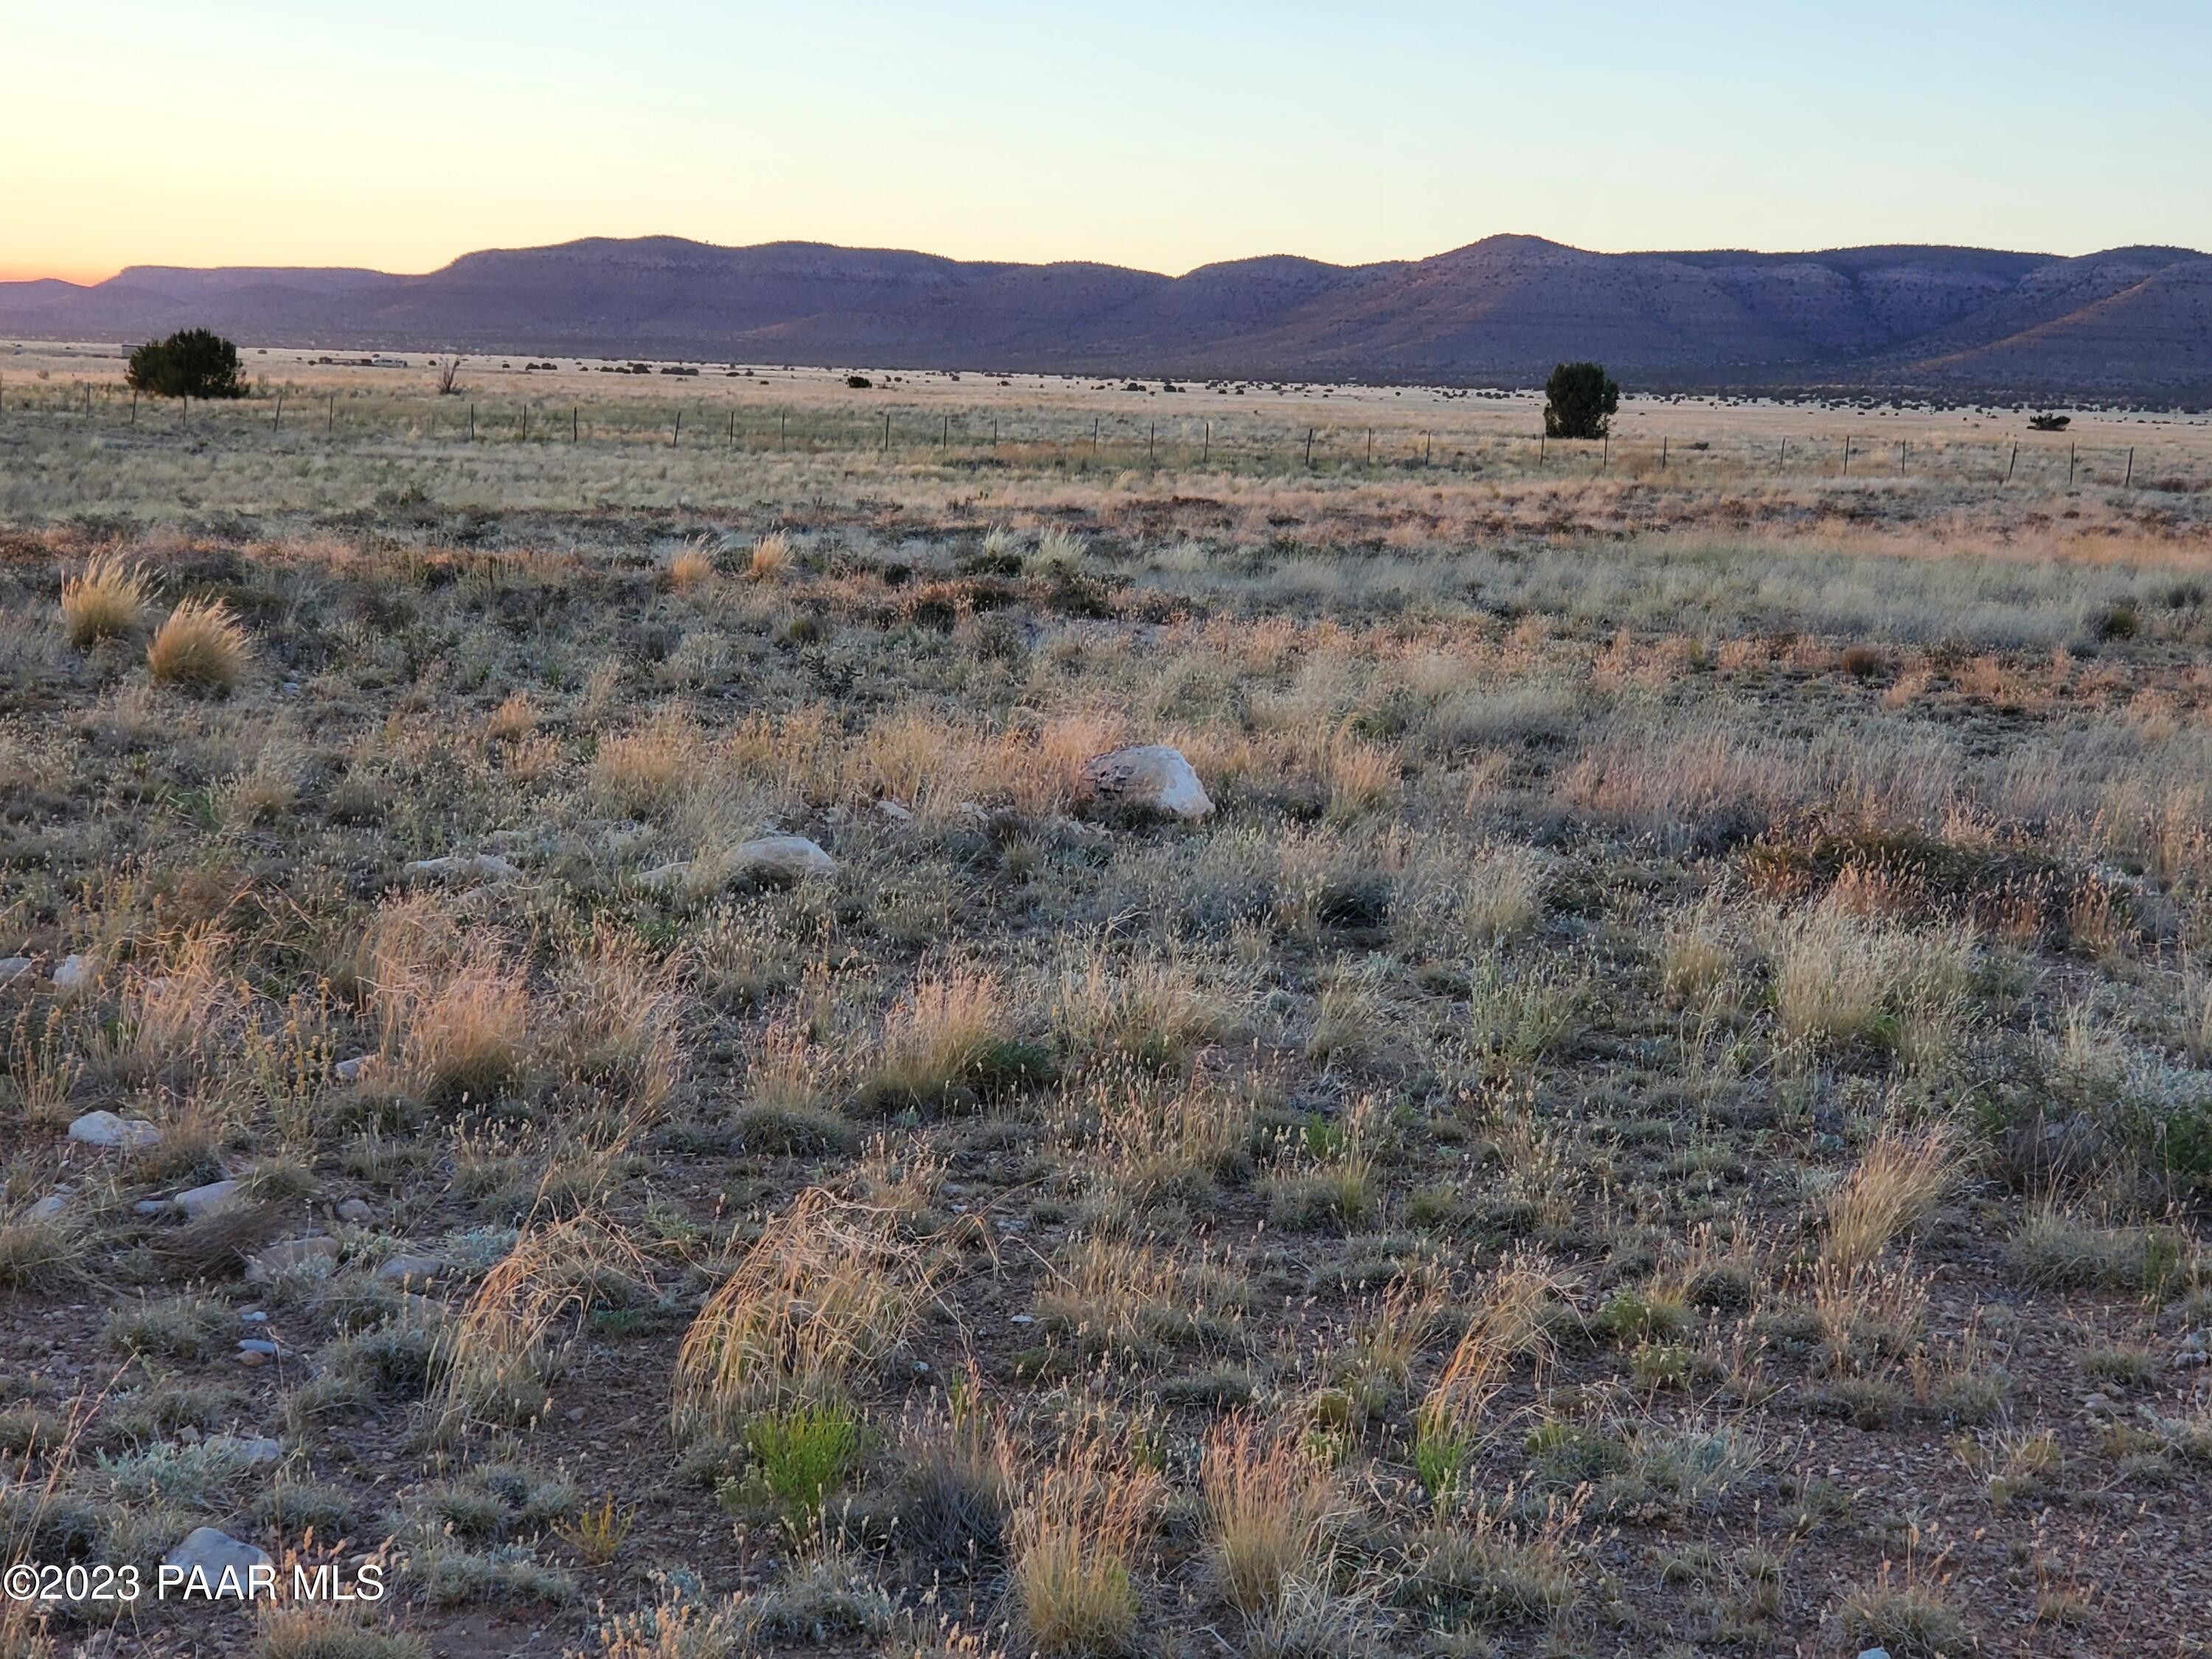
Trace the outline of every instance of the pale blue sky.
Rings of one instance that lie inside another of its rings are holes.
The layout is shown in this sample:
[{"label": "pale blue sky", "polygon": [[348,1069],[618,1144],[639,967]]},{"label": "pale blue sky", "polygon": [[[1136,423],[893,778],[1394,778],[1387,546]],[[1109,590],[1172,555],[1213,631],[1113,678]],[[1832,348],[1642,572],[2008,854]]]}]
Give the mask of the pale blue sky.
[{"label": "pale blue sky", "polygon": [[1605,249],[1729,246],[1779,249],[1935,240],[2072,253],[2134,241],[2212,246],[2212,5],[2011,3],[1393,5],[875,3],[574,3],[562,0],[330,4],[91,0],[69,7],[0,0],[8,141],[0,149],[0,275],[101,276],[128,262],[361,264],[423,270],[471,248],[658,231],[729,243],[797,238],[1020,259],[1093,258],[1177,271],[1213,259],[1289,251],[1341,261],[1419,256],[1510,230]]}]

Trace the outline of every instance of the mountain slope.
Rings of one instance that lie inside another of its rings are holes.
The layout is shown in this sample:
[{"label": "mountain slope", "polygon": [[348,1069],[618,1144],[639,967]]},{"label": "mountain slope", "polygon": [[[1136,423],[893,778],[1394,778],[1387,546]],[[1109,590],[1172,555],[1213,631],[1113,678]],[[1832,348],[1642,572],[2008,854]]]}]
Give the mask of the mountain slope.
[{"label": "mountain slope", "polygon": [[1597,254],[1526,235],[1498,235],[1425,259],[1346,267],[1285,255],[1221,263],[1176,277],[1099,264],[1018,264],[799,242],[727,248],[671,237],[583,240],[554,246],[472,252],[422,276],[346,270],[131,268],[100,284],[0,283],[0,336],[126,339],[198,323],[251,343],[1071,372],[1528,384],[1563,358],[1592,356],[1645,386],[1845,387],[2185,400],[2212,398],[2212,259],[2186,249],[2133,246],[2077,258],[1907,245],[1781,254],[1734,251]]}]

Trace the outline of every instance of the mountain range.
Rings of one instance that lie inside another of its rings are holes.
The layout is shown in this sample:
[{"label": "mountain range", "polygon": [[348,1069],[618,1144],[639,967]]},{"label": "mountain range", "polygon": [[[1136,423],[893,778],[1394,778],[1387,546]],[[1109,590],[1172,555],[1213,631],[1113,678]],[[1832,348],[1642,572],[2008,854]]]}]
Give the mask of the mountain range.
[{"label": "mountain range", "polygon": [[2212,403],[2212,258],[2190,249],[2136,246],[2073,258],[1927,245],[1807,252],[1589,252],[1528,235],[1497,235],[1429,258],[1346,266],[1283,255],[1212,264],[1176,277],[1102,264],[967,262],[921,253],[787,242],[731,248],[670,237],[591,238],[551,246],[472,252],[423,276],[350,269],[133,266],[95,285],[45,280],[0,283],[0,337],[135,341],[185,326],[209,325],[247,344],[702,360],[736,362],[1458,385],[1530,385],[1565,358],[1596,358],[1638,390],[1806,391],[2191,404]]}]

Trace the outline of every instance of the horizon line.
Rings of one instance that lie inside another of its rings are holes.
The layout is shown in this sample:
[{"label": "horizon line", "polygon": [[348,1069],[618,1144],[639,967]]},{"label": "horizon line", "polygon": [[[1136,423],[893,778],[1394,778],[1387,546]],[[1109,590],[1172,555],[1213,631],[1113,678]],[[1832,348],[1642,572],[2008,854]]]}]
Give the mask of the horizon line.
[{"label": "horizon line", "polygon": [[1423,255],[1341,262],[1282,249],[1204,262],[1177,272],[1103,258],[1073,256],[1044,260],[939,253],[929,249],[874,244],[836,242],[805,237],[779,237],[749,242],[722,242],[666,230],[625,236],[593,232],[550,241],[470,247],[426,270],[412,270],[341,262],[278,262],[252,260],[200,264],[141,258],[97,273],[12,262],[0,267],[0,283],[60,282],[80,289],[95,289],[131,270],[150,269],[207,271],[234,270],[346,270],[407,278],[433,276],[468,258],[485,253],[533,252],[590,242],[627,243],[665,240],[731,252],[782,246],[818,247],[843,252],[908,255],[967,264],[1000,264],[1044,269],[1066,265],[1093,265],[1178,280],[1204,270],[1269,259],[1295,259],[1340,270],[1421,264],[1501,240],[1537,241],[1572,252],[1608,258],[1741,254],[1764,258],[1805,257],[1900,248],[2008,254],[2057,262],[2143,247],[2207,258],[2202,249],[2154,241],[2124,242],[2073,253],[1965,243],[1889,240],[1834,244],[1820,247],[1765,248],[1748,246],[1591,248],[1528,231],[1498,231]]}]

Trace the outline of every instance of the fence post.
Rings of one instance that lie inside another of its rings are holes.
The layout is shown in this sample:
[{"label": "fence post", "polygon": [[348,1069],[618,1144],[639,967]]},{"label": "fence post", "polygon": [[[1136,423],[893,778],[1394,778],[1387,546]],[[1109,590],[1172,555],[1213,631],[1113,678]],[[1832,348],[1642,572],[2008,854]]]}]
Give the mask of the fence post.
[{"label": "fence post", "polygon": [[1367,429],[1365,465],[1371,468],[1373,459],[1373,447],[1374,430],[1371,426]]},{"label": "fence post", "polygon": [[1660,459],[1660,470],[1666,470],[1668,463],[1668,437],[1662,434],[1662,453]]},{"label": "fence post", "polygon": [[330,394],[326,399],[326,438],[334,434],[335,394]]},{"label": "fence post", "polygon": [[131,404],[129,423],[131,427],[135,428],[135,419],[138,399],[138,392],[134,389],[132,392]]},{"label": "fence post", "polygon": [[1844,448],[1841,476],[1848,478],[1851,449],[1851,438],[1847,434],[1844,442]]},{"label": "fence post", "polygon": [[1609,429],[1601,434],[1601,471],[1609,471]]},{"label": "fence post", "polygon": [[528,434],[528,421],[530,406],[526,401],[521,407],[520,441],[526,441]]},{"label": "fence post", "polygon": [[2069,455],[2068,487],[2069,490],[2073,488],[2075,480],[2076,453],[2076,444],[2069,440]]},{"label": "fence post", "polygon": [[580,406],[572,405],[572,445],[579,441],[580,433]]},{"label": "fence post", "polygon": [[[276,398],[272,420],[272,434],[281,431],[281,421],[283,397],[281,392]],[[89,392],[88,388],[88,416],[89,414]]]},{"label": "fence post", "polygon": [[1315,428],[1310,427],[1308,437],[1305,445],[1305,456],[1304,464],[1307,470],[1310,470],[1312,465],[1312,447],[1316,434]]},{"label": "fence post", "polygon": [[2012,444],[2010,455],[2005,474],[2005,482],[2008,483],[2012,479],[2017,459],[2018,444],[2016,439]]},{"label": "fence post", "polygon": [[2128,451],[2127,455],[2125,476],[2124,479],[2124,489],[2131,487],[2134,447],[2130,446]]},{"label": "fence post", "polygon": [[1211,435],[1212,423],[1210,419],[1206,422],[1201,464],[1202,467],[1210,463],[1210,454]]},{"label": "fence post", "polygon": [[1156,460],[1157,421],[1151,422],[1148,435],[1148,449],[1147,455],[1148,465],[1154,465]]},{"label": "fence post", "polygon": [[469,407],[467,430],[467,441],[473,442],[476,407],[472,401]]},{"label": "fence post", "polygon": [[1432,454],[1433,433],[1431,429],[1425,434],[1424,466],[1425,470],[1430,465]]}]

